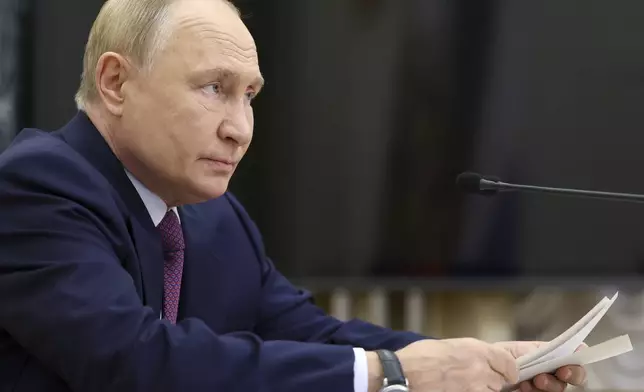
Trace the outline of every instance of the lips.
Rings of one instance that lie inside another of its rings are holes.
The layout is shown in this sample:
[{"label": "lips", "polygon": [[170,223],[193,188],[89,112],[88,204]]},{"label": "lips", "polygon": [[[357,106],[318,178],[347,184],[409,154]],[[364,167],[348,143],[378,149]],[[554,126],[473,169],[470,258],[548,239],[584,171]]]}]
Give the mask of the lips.
[{"label": "lips", "polygon": [[202,159],[204,159],[215,162],[219,163],[233,166],[237,165],[238,161],[238,160],[222,158],[212,157],[206,157]]},{"label": "lips", "polygon": [[229,174],[232,173],[236,166],[239,161],[230,159],[223,158],[213,158],[207,157],[202,159],[210,169],[217,172]]}]

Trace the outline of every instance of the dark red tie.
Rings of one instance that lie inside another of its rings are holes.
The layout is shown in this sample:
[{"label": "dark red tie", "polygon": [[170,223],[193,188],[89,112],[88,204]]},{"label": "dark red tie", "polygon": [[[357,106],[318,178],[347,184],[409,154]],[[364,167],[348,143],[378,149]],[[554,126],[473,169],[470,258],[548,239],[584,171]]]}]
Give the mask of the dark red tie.
[{"label": "dark red tie", "polygon": [[164,317],[173,323],[176,323],[178,310],[184,259],[184,251],[185,247],[182,229],[176,213],[172,210],[166,213],[163,219],[157,227],[161,234],[164,257],[164,282],[163,311]]}]

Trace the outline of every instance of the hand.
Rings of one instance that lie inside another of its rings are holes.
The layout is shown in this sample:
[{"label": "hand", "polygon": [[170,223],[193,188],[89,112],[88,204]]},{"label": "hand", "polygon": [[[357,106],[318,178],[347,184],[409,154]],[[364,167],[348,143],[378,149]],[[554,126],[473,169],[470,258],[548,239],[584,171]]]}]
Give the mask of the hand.
[{"label": "hand", "polygon": [[[563,392],[568,384],[577,386],[584,384],[586,377],[586,373],[583,367],[579,366],[565,366],[558,369],[554,375],[546,374],[540,374],[533,378],[532,381],[523,381],[519,386],[521,392],[534,392],[538,391],[557,392]],[[494,345],[502,348],[507,351],[516,359],[538,348],[546,342],[501,342]],[[586,347],[585,343],[576,350]]]},{"label": "hand", "polygon": [[405,374],[409,381],[410,390],[415,392],[438,391],[490,391],[499,392],[504,385],[516,383],[518,376],[518,371],[515,358],[504,347],[491,344],[471,338],[427,340],[415,342],[400,350],[396,353],[401,362]]}]

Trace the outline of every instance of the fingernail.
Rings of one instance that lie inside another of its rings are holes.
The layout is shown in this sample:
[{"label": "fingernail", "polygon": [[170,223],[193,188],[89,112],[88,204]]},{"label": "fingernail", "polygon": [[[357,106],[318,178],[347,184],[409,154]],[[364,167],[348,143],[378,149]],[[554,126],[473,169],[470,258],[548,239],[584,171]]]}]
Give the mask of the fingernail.
[{"label": "fingernail", "polygon": [[572,375],[572,371],[569,369],[565,369],[563,372],[562,377],[563,381],[569,381]]},{"label": "fingernail", "polygon": [[543,387],[545,390],[548,386],[549,384],[549,381],[547,377],[543,377],[543,382],[542,380]]}]

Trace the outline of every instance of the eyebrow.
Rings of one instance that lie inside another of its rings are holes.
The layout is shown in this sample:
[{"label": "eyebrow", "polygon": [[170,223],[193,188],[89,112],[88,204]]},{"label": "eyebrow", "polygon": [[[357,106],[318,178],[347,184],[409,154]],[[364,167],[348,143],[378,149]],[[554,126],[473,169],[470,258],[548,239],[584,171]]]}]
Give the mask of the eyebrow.
[{"label": "eyebrow", "polygon": [[[214,76],[226,80],[232,80],[239,81],[243,78],[241,74],[228,68],[220,67],[202,70],[202,71],[197,72],[201,75],[208,76]],[[261,74],[253,79],[250,84],[256,88],[258,92],[264,87],[265,81]]]}]

